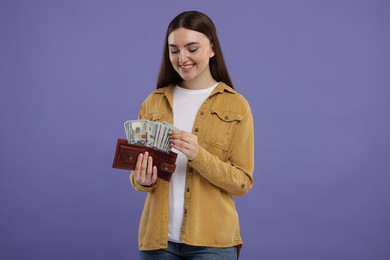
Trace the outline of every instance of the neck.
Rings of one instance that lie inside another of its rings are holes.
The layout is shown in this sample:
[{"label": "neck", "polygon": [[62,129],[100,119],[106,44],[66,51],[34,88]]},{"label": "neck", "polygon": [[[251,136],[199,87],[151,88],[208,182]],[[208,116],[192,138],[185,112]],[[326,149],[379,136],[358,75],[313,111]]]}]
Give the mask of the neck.
[{"label": "neck", "polygon": [[205,89],[210,87],[218,83],[211,75],[211,73],[188,80],[183,80],[179,85],[184,88],[197,90],[198,89]]}]

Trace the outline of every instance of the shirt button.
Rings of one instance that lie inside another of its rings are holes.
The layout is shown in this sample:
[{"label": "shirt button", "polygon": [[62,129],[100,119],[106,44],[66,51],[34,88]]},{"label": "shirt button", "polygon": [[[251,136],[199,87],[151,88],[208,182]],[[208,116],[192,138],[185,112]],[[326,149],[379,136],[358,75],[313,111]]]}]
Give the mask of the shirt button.
[{"label": "shirt button", "polygon": [[227,116],[224,117],[227,121],[229,117]]},{"label": "shirt button", "polygon": [[241,187],[243,189],[246,187],[245,184],[242,184]]},{"label": "shirt button", "polygon": [[204,115],[204,111],[202,111],[201,110],[200,115]]},{"label": "shirt button", "polygon": [[192,173],[193,172],[193,168],[190,167],[188,170],[189,173]]},{"label": "shirt button", "polygon": [[189,186],[188,188],[187,186],[186,191],[189,192],[190,190]]},{"label": "shirt button", "polygon": [[195,132],[198,132],[200,130],[197,128],[195,128]]},{"label": "shirt button", "polygon": [[187,209],[184,209],[184,214],[187,214]]}]

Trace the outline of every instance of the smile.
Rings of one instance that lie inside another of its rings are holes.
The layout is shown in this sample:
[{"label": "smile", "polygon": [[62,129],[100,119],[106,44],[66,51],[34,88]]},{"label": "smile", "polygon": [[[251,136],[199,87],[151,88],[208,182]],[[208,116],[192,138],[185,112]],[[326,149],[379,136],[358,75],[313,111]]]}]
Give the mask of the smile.
[{"label": "smile", "polygon": [[184,70],[188,70],[192,68],[194,65],[195,64],[190,64],[186,65],[179,65],[180,68]]}]

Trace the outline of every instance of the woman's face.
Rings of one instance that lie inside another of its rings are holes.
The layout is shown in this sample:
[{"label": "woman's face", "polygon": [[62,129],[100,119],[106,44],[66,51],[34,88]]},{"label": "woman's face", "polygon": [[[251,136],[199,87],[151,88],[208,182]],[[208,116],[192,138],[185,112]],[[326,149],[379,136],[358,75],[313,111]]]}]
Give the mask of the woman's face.
[{"label": "woman's face", "polygon": [[208,38],[203,34],[199,32],[182,28],[178,28],[169,34],[168,38],[169,54],[170,60],[173,67],[182,78],[186,82],[194,81],[198,84],[208,83],[212,78],[209,66],[209,59],[215,55],[211,44]]}]

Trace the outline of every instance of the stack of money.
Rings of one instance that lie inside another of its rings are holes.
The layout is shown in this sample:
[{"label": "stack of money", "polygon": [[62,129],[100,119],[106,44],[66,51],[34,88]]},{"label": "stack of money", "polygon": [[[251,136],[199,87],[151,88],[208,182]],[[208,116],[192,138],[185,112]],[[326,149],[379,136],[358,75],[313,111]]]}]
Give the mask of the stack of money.
[{"label": "stack of money", "polygon": [[124,123],[124,127],[126,132],[126,137],[129,144],[143,145],[162,151],[167,152],[171,151],[170,139],[168,134],[170,130],[179,130],[173,126],[166,122],[154,122],[147,120],[129,120]]}]

